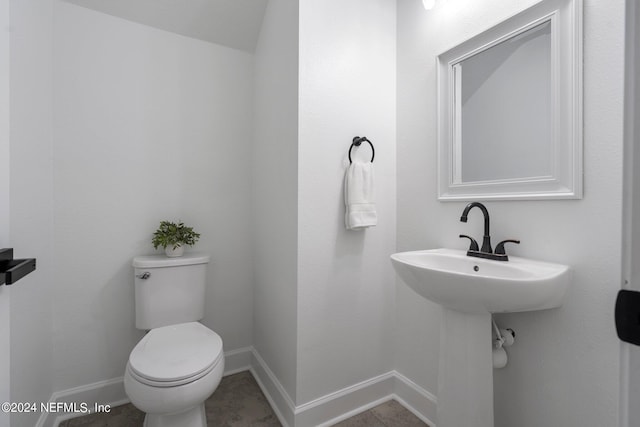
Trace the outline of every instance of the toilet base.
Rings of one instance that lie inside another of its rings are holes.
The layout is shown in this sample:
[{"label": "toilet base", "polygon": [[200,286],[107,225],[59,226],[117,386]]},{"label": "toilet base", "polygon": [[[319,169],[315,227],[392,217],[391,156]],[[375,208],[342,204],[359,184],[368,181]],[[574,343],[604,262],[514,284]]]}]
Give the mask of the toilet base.
[{"label": "toilet base", "polygon": [[175,414],[146,414],[144,421],[143,427],[207,427],[205,408],[204,403],[203,403],[186,411]]}]

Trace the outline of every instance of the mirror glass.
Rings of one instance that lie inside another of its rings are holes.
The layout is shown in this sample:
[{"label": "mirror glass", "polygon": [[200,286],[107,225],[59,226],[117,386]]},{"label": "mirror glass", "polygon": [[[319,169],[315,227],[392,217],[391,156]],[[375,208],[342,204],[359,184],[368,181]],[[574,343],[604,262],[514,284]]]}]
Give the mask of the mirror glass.
[{"label": "mirror glass", "polygon": [[540,25],[464,60],[454,66],[454,75],[456,87],[456,118],[460,120],[458,134],[461,153],[461,182],[469,182],[550,176],[552,157],[550,108],[551,104],[550,31],[550,21]]},{"label": "mirror glass", "polygon": [[581,0],[544,0],[538,4],[474,37],[438,56],[438,126],[439,148],[438,160],[439,200],[582,198],[582,70]]}]

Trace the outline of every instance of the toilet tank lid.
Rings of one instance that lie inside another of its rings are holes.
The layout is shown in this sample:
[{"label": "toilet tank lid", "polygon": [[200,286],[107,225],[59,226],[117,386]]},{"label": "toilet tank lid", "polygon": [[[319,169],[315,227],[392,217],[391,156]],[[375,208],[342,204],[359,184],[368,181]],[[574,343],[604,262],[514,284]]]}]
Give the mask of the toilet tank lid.
[{"label": "toilet tank lid", "polygon": [[205,264],[209,263],[210,259],[209,255],[198,253],[189,253],[179,257],[168,257],[164,255],[158,255],[140,256],[134,257],[132,264],[134,268],[150,268],[171,267],[192,265],[199,264]]}]

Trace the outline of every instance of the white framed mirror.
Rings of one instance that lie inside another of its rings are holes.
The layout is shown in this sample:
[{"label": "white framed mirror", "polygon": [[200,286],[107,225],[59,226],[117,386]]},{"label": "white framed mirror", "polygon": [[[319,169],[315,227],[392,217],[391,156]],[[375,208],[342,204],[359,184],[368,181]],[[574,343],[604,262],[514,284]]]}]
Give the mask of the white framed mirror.
[{"label": "white framed mirror", "polygon": [[439,200],[466,200],[577,199],[582,197],[582,0],[544,0],[537,4],[443,53],[438,56],[438,174]]}]

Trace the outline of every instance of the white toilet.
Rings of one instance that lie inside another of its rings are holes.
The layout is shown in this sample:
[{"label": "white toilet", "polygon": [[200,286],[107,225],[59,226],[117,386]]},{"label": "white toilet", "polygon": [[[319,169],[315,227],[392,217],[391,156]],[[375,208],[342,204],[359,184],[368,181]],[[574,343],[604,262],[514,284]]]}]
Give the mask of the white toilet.
[{"label": "white toilet", "polygon": [[204,309],[206,267],[210,256],[199,254],[189,254],[178,258],[169,258],[165,256],[142,256],[134,258],[136,323],[138,329],[150,330],[131,351],[124,376],[124,385],[126,393],[136,407],[146,413],[144,427],[207,427],[204,402],[214,391],[220,382],[224,369],[223,341],[216,333],[198,322],[203,317]]}]

